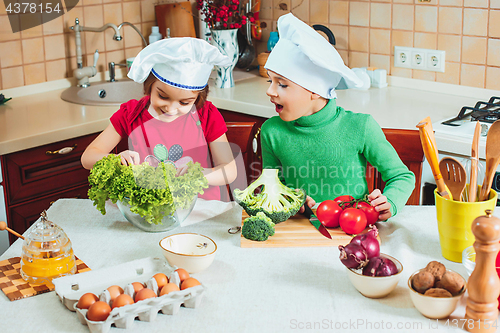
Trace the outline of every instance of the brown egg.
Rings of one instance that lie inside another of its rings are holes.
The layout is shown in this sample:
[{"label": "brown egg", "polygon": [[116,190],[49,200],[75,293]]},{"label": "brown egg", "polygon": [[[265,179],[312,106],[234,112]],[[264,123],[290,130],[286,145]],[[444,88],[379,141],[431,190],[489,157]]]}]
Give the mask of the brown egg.
[{"label": "brown egg", "polygon": [[124,305],[134,304],[134,301],[132,297],[127,294],[122,294],[115,298],[115,299],[112,303],[112,308],[126,306]]},{"label": "brown egg", "polygon": [[158,286],[158,289],[161,290],[163,286],[169,283],[169,279],[167,277],[164,273],[158,273],[153,276],[153,277],[156,281]]},{"label": "brown egg", "polygon": [[135,294],[135,302],[137,302],[145,299],[157,297],[157,296],[154,291],[148,288],[144,288]]},{"label": "brown egg", "polygon": [[184,269],[180,268],[175,270],[178,274],[181,281],[181,282],[190,277],[189,273]]},{"label": "brown egg", "polygon": [[77,304],[77,308],[82,309],[87,309],[98,300],[98,298],[95,294],[91,293],[84,293],[80,298]]},{"label": "brown egg", "polygon": [[181,283],[181,287],[180,289],[182,290],[199,285],[200,285],[200,282],[194,278],[190,278],[192,277],[188,278]]},{"label": "brown egg", "polygon": [[176,284],[172,283],[168,283],[161,289],[159,297],[170,293],[171,292],[178,291],[180,290],[178,286]]},{"label": "brown egg", "polygon": [[114,285],[107,288],[110,294],[111,302],[113,302],[115,298],[119,296],[121,294],[123,294],[124,290],[120,286]]},{"label": "brown egg", "polygon": [[105,302],[101,301],[98,301],[93,304],[92,304],[88,310],[87,314],[87,318],[92,321],[102,321],[106,320],[109,315],[111,311],[111,309],[109,305]]},{"label": "brown egg", "polygon": [[134,282],[132,283],[131,283],[134,289],[135,294],[136,293],[142,289],[146,287],[141,283],[139,282]]}]

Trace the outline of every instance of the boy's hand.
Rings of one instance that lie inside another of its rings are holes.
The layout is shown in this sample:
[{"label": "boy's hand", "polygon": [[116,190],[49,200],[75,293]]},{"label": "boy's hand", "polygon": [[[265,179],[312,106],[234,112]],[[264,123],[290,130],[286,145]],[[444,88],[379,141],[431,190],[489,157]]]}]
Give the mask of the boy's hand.
[{"label": "boy's hand", "polygon": [[368,199],[370,203],[379,214],[379,221],[384,221],[391,217],[392,215],[390,211],[391,205],[387,200],[387,197],[383,195],[379,189],[376,189],[368,195]]},{"label": "boy's hand", "polygon": [[[316,204],[315,200],[308,196],[306,196],[306,200],[305,204],[306,204],[311,208]],[[305,209],[302,205],[300,209],[299,208],[299,213],[304,213]]]},{"label": "boy's hand", "polygon": [[129,150],[125,150],[118,154],[119,155],[121,159],[121,163],[124,165],[136,165],[140,164],[140,158],[139,153]]}]

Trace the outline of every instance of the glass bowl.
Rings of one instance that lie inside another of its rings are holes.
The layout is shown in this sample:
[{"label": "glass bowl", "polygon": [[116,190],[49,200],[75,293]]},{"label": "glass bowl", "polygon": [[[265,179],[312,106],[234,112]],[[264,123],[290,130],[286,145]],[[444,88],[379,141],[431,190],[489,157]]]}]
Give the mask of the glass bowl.
[{"label": "glass bowl", "polygon": [[153,224],[148,222],[142,217],[138,214],[131,212],[128,203],[120,201],[117,201],[117,205],[119,209],[125,218],[132,224],[138,228],[144,231],[149,232],[163,232],[171,230],[177,227],[189,216],[193,209],[197,200],[198,196],[195,195],[186,209],[176,210],[174,213],[164,216],[160,224]]},{"label": "glass bowl", "polygon": [[467,277],[470,277],[475,267],[475,250],[473,246],[472,246],[465,248],[462,253],[462,263],[465,268],[467,273]]}]

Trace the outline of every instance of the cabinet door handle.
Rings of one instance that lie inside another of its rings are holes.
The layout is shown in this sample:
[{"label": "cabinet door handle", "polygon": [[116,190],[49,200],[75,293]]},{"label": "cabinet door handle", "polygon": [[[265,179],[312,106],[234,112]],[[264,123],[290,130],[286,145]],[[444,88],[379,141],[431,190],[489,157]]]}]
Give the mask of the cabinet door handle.
[{"label": "cabinet door handle", "polygon": [[253,152],[256,154],[258,150],[258,143],[257,139],[260,133],[261,129],[260,127],[259,127],[252,141],[252,144]]},{"label": "cabinet door handle", "polygon": [[75,144],[71,147],[65,147],[58,150],[52,151],[46,151],[46,155],[54,155],[61,154],[59,155],[67,154],[73,151],[77,146],[77,144]]}]

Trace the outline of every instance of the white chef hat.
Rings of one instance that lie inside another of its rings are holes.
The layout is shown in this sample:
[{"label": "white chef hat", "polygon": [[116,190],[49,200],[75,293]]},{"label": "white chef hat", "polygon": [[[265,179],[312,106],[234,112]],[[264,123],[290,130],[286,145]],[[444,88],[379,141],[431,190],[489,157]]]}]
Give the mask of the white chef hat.
[{"label": "white chef hat", "polygon": [[151,73],[162,82],[175,87],[188,90],[201,90],[206,86],[213,67],[215,65],[224,67],[231,65],[231,60],[225,56],[215,47],[203,40],[195,38],[184,37],[182,38],[169,38],[157,41],[149,45],[139,52],[135,58],[128,74],[128,77],[138,83],[143,83],[149,75]]},{"label": "white chef hat", "polygon": [[336,97],[335,88],[343,77],[347,84],[354,86],[361,86],[362,83],[355,73],[345,65],[341,57],[335,48],[323,37],[311,27],[297,18],[291,13],[279,17],[278,22],[278,31],[280,36],[279,40],[273,49],[264,67],[269,70],[281,75],[306,89],[315,93],[327,99],[332,99]]}]

